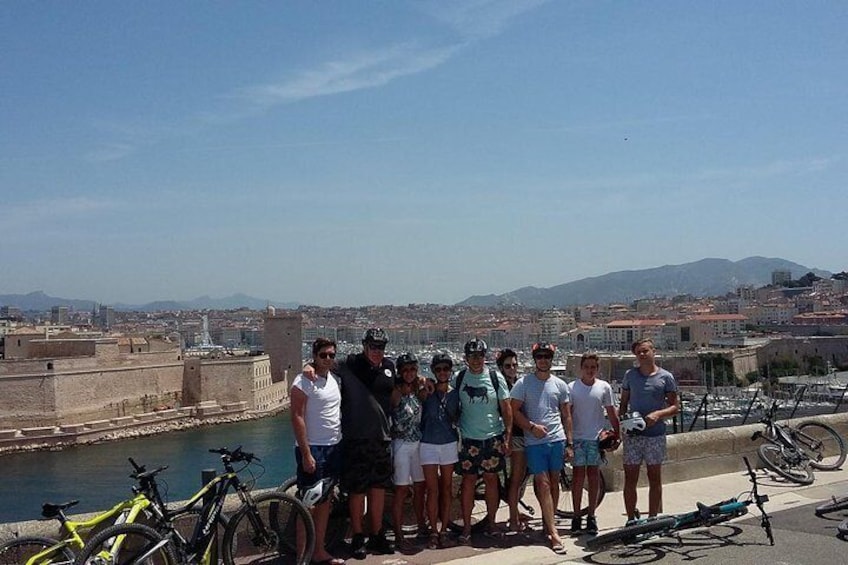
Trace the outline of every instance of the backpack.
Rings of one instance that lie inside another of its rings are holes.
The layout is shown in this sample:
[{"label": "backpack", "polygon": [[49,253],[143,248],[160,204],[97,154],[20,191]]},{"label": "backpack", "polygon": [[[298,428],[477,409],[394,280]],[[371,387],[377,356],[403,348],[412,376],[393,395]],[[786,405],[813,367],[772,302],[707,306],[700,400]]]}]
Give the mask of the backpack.
[{"label": "backpack", "polygon": [[[493,368],[489,368],[489,374],[495,393],[495,397],[499,415],[503,419],[502,411],[498,397],[499,389],[499,382],[497,370]],[[456,420],[458,421],[462,408],[462,404],[458,397],[464,377],[466,373],[467,369],[462,369],[457,375],[455,381],[455,385],[454,387],[457,392],[457,397]]]}]

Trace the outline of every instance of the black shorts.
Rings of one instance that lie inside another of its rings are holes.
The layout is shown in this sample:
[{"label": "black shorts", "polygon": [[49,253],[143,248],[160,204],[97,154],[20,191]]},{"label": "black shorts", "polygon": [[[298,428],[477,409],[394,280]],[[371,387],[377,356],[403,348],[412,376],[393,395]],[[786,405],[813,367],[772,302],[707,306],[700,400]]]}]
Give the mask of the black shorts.
[{"label": "black shorts", "polygon": [[349,492],[359,494],[366,493],[369,488],[392,488],[393,468],[391,449],[391,442],[386,440],[360,439],[342,439],[342,446],[343,459],[342,464],[342,487]]}]

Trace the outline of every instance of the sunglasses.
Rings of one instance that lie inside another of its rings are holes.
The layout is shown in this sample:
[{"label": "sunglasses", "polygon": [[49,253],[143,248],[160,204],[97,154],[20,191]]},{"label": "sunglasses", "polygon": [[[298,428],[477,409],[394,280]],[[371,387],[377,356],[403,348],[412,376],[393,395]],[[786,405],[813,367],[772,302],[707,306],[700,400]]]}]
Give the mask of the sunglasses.
[{"label": "sunglasses", "polygon": [[331,353],[323,352],[318,354],[319,359],[335,359],[336,355],[336,353]]},{"label": "sunglasses", "polygon": [[517,363],[504,363],[503,367],[507,369],[511,369],[519,367]]},{"label": "sunglasses", "polygon": [[551,360],[553,359],[553,355],[549,354],[539,354],[534,356],[534,359],[539,360]]},{"label": "sunglasses", "polygon": [[451,372],[452,368],[449,366],[438,366],[433,369],[434,373],[443,372]]},{"label": "sunglasses", "polygon": [[465,356],[469,359],[480,359],[484,358],[484,354],[482,353],[470,353]]},{"label": "sunglasses", "polygon": [[375,351],[385,351],[386,347],[386,344],[370,343],[369,342],[368,347],[369,349]]}]

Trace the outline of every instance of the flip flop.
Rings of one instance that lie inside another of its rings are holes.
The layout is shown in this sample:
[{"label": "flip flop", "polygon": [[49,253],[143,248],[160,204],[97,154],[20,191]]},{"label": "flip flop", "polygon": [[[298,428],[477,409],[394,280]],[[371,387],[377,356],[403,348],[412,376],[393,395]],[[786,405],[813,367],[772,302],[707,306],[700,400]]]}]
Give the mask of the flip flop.
[{"label": "flip flop", "polygon": [[562,543],[555,543],[557,544],[553,544],[551,548],[554,553],[559,554],[561,555],[566,554],[566,549]]}]

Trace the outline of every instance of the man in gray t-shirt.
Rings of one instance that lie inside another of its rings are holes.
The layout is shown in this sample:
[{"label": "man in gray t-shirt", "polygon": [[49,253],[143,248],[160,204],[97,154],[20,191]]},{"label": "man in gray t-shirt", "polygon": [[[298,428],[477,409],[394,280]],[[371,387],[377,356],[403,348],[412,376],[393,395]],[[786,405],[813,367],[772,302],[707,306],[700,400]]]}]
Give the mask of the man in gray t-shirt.
[{"label": "man in gray t-shirt", "polygon": [[636,356],[639,366],[627,371],[622,382],[619,412],[621,419],[630,410],[639,412],[645,421],[646,427],[640,434],[624,437],[623,459],[625,479],[623,495],[628,522],[635,519],[637,500],[637,487],[641,463],[645,461],[649,485],[649,517],[658,515],[662,508],[662,484],[661,467],[666,455],[665,419],[678,413],[677,385],[672,374],[656,365],[654,343],[649,339],[642,339],[633,343],[631,350]]},{"label": "man in gray t-shirt", "polygon": [[552,549],[557,553],[564,553],[565,550],[554,521],[554,510],[557,506],[559,495],[559,474],[563,467],[564,457],[573,457],[573,438],[569,391],[566,382],[550,374],[556,347],[548,343],[538,343],[533,346],[532,352],[536,371],[526,375],[517,381],[511,392],[511,401],[515,424],[524,430],[525,450],[529,473],[534,474],[534,487],[542,512],[543,526],[550,540]]}]

